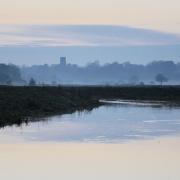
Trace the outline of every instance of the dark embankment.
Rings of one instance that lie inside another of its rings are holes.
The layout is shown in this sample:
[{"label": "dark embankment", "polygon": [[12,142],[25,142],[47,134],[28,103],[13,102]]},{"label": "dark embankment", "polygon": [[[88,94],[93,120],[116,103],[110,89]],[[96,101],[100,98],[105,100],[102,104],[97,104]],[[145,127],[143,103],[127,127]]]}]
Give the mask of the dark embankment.
[{"label": "dark embankment", "polygon": [[38,117],[58,114],[71,113],[77,110],[91,109],[99,105],[98,100],[94,98],[89,96],[85,93],[80,93],[78,88],[74,88],[52,87],[16,87],[0,86],[0,127],[8,125],[16,124],[18,125],[22,123],[34,120],[32,117]]},{"label": "dark embankment", "polygon": [[103,99],[116,99],[133,100],[137,100],[162,101],[166,101],[170,103],[175,103],[179,104],[180,102],[180,86],[102,86],[100,87],[84,87],[84,92],[90,93],[89,94],[89,96],[93,96],[94,98]]},{"label": "dark embankment", "polygon": [[0,127],[15,124],[20,124],[23,122],[27,122],[35,117],[58,114],[70,113],[77,110],[82,110],[88,108],[92,108],[100,105],[99,99],[116,99],[139,100],[149,100],[166,101],[170,103],[180,104],[180,86],[144,86],[124,87],[94,86],[89,86],[69,87],[71,86],[63,87],[62,86],[56,87],[20,87],[0,86]]}]

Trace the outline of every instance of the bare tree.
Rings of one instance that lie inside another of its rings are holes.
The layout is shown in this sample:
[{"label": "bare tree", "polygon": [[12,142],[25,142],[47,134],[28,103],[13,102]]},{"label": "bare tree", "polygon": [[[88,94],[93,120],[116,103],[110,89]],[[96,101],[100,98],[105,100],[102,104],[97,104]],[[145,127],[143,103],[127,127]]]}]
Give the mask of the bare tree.
[{"label": "bare tree", "polygon": [[162,86],[164,82],[168,82],[168,78],[162,74],[160,73],[156,75],[155,80],[161,84]]}]

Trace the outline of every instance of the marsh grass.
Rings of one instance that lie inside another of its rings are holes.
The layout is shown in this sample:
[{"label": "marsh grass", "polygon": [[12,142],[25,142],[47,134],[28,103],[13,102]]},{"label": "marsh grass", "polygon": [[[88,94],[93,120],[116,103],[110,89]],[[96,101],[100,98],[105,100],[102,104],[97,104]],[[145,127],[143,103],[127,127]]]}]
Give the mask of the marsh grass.
[{"label": "marsh grass", "polygon": [[65,86],[51,87],[47,86],[43,87],[38,87],[34,86],[28,87],[0,86],[0,126],[2,127],[8,125],[26,123],[34,119],[30,117],[39,117],[51,115],[59,114],[71,113],[77,110],[91,109],[94,107],[100,106],[101,104],[99,100],[102,99],[114,99],[137,100],[147,100],[162,101],[166,101],[170,103],[175,103],[179,104],[180,100],[180,86],[129,86],[125,87],[119,86]]}]

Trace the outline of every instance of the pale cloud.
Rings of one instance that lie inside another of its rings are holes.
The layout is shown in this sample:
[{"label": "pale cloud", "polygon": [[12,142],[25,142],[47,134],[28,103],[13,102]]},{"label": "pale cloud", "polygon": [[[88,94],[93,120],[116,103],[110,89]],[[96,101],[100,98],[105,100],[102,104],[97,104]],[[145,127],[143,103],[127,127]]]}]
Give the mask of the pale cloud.
[{"label": "pale cloud", "polygon": [[49,46],[53,47],[64,46],[130,46],[153,45],[173,45],[180,44],[180,36],[174,34],[164,33],[157,31],[142,29],[128,27],[122,26],[98,25],[18,25],[14,26],[2,25],[0,27],[0,46],[19,46],[17,45],[26,46]]}]

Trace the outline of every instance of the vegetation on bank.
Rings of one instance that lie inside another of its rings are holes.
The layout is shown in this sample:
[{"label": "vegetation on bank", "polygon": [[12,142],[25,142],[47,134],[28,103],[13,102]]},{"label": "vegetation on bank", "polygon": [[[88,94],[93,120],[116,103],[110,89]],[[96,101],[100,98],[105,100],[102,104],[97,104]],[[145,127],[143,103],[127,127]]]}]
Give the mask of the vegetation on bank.
[{"label": "vegetation on bank", "polygon": [[180,104],[180,86],[133,86],[129,87],[111,86],[73,86],[43,87],[37,87],[33,86],[25,87],[0,86],[0,127],[14,124],[18,124],[34,120],[30,117],[36,117],[57,114],[71,113],[77,110],[82,110],[88,108],[92,108],[100,105],[99,100],[102,99],[115,99],[138,100],[149,100],[166,101],[175,103]]},{"label": "vegetation on bank", "polygon": [[98,100],[85,94],[87,93],[79,93],[78,88],[74,88],[52,87],[22,87],[4,86],[0,86],[0,127],[14,124],[20,124],[24,122],[32,121],[34,119],[30,117],[38,117],[50,115],[59,114],[70,113],[77,110],[81,110],[95,107],[99,104]]}]

